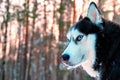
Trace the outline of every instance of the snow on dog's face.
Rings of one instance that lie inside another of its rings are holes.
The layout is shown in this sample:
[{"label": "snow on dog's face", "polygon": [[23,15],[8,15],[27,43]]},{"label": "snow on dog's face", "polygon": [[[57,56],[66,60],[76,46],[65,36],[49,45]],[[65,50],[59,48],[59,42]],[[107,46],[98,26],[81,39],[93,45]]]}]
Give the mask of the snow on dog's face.
[{"label": "snow on dog's face", "polygon": [[67,37],[69,41],[69,43],[67,47],[63,53],[62,54],[62,58],[63,64],[64,64],[69,68],[67,69],[75,68],[81,65],[88,73],[89,74],[94,77],[96,77],[96,73],[98,73],[92,69],[92,67],[96,59],[96,47],[97,33],[101,30],[103,29],[102,24],[102,19],[100,13],[95,4],[95,3],[92,2],[89,7],[87,17],[83,18],[85,19],[80,20],[73,25],[70,29],[67,34]]}]

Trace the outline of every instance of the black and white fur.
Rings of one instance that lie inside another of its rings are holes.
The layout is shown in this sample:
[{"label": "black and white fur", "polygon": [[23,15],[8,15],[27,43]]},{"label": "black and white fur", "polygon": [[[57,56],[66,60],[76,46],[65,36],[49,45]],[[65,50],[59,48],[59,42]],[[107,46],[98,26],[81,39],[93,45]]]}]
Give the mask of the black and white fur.
[{"label": "black and white fur", "polygon": [[106,20],[102,18],[99,10],[94,2],[91,2],[89,7],[88,10],[87,16],[85,18],[81,19],[73,25],[70,29],[67,34],[67,37],[69,41],[68,45],[64,52],[62,54],[62,62],[69,68],[67,69],[75,68],[79,66],[82,66],[85,71],[90,75],[93,77],[99,77],[100,80],[120,80],[120,28],[117,24]]}]

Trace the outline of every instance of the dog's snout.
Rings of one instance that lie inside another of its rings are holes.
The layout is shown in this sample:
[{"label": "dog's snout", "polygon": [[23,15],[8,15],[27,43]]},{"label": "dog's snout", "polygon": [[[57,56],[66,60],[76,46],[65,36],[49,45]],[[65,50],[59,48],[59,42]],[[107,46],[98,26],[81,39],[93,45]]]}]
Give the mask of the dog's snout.
[{"label": "dog's snout", "polygon": [[63,61],[68,61],[70,57],[68,54],[64,54],[61,56]]}]

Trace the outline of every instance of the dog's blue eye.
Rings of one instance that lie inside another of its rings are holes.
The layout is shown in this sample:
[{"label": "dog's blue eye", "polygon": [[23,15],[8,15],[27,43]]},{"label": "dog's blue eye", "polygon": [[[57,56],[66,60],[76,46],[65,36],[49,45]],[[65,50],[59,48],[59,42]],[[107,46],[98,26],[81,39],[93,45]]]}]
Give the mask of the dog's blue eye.
[{"label": "dog's blue eye", "polygon": [[76,41],[81,41],[83,37],[83,35],[79,35],[76,39]]}]

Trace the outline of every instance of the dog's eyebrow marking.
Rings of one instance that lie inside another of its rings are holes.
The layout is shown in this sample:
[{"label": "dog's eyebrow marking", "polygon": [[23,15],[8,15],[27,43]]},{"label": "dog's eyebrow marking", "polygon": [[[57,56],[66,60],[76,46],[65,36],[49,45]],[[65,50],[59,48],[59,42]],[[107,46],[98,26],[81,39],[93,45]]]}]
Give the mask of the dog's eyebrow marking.
[{"label": "dog's eyebrow marking", "polygon": [[67,37],[69,40],[70,40],[72,36],[74,28],[75,28],[76,24],[76,23],[68,30]]},{"label": "dog's eyebrow marking", "polygon": [[71,39],[77,46],[77,42],[74,38],[73,36]]},{"label": "dog's eyebrow marking", "polygon": [[74,37],[72,37],[72,41],[77,45],[78,44],[76,40],[75,41]]},{"label": "dog's eyebrow marking", "polygon": [[[78,44],[76,40],[76,37],[79,35],[85,35],[82,33],[78,31],[80,30],[77,30],[78,24],[78,22],[76,22],[69,30],[67,34],[67,38],[68,38],[70,42],[71,40],[77,45]],[[76,35],[75,36],[75,34],[76,34]]]}]

